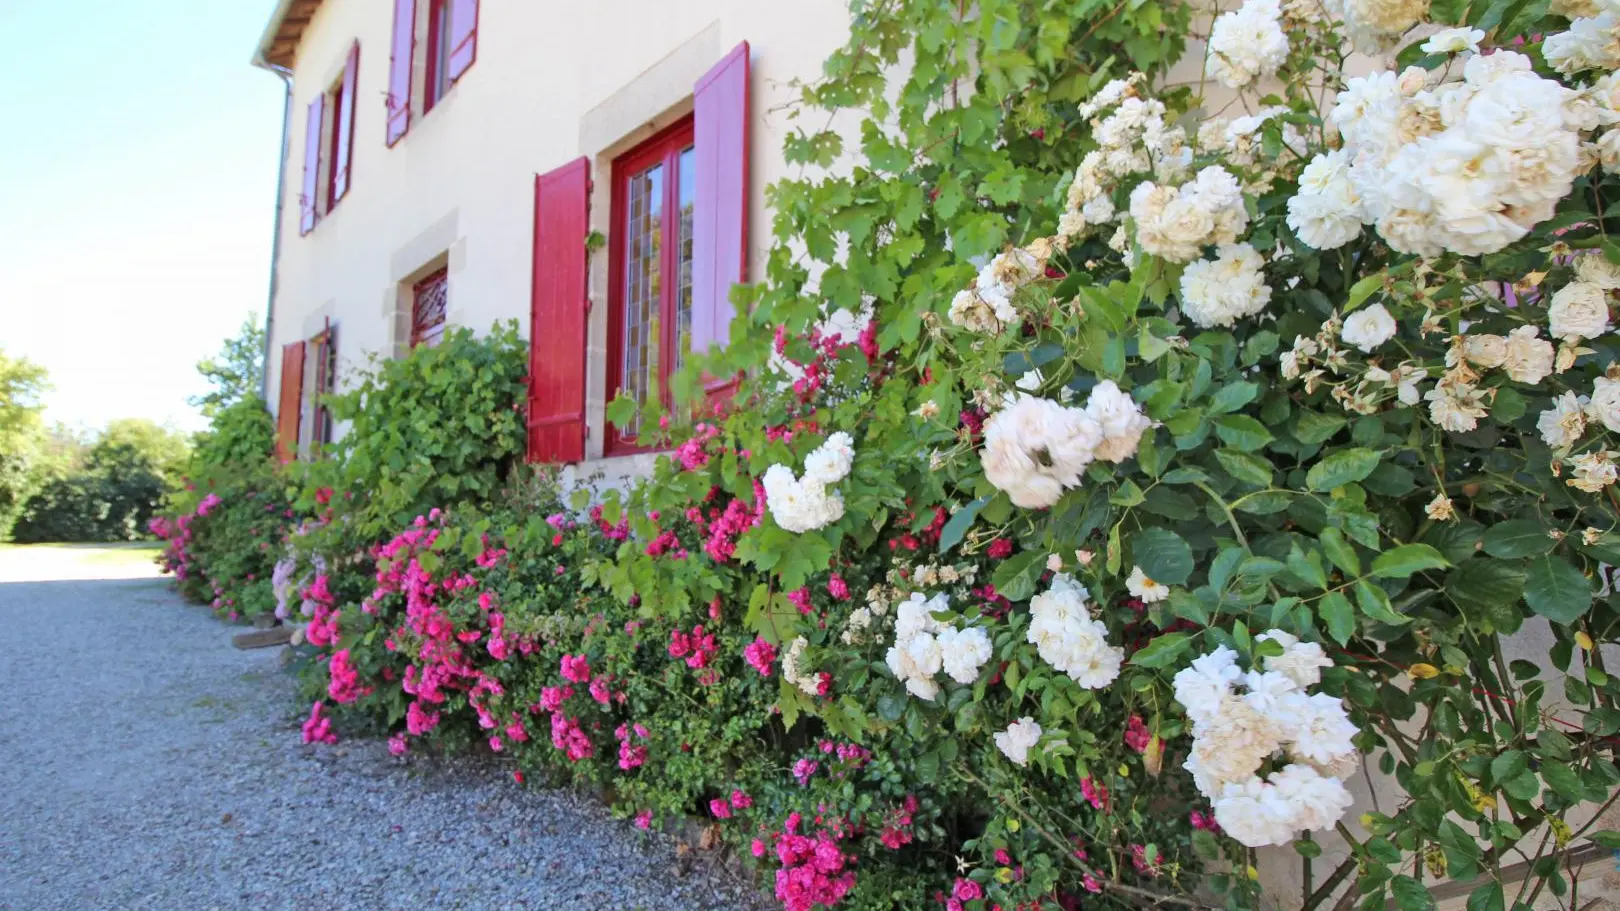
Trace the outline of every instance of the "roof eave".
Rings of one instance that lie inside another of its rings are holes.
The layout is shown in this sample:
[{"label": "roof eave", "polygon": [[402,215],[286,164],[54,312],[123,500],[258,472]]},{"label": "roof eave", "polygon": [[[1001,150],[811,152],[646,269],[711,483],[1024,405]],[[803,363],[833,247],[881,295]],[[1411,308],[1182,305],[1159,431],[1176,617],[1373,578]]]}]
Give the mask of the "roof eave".
[{"label": "roof eave", "polygon": [[251,60],[253,66],[273,71],[286,71],[292,68],[296,55],[296,50],[304,30],[319,7],[321,0],[277,0],[276,6],[263,32]]}]

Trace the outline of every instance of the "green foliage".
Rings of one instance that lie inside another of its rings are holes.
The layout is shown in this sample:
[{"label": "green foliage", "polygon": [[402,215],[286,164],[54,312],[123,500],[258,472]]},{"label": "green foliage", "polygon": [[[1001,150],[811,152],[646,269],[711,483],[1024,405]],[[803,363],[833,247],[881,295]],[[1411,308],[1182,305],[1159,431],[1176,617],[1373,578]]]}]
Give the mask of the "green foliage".
[{"label": "green foliage", "polygon": [[194,477],[206,478],[214,468],[258,462],[270,458],[274,447],[274,423],[262,399],[255,392],[217,409],[211,416],[209,429],[199,434],[194,441],[193,460],[189,471]]},{"label": "green foliage", "polygon": [[335,420],[351,422],[347,433],[329,449],[330,458],[313,464],[304,481],[306,503],[323,487],[356,492],[356,500],[345,502],[360,533],[377,538],[433,507],[486,499],[495,493],[505,475],[521,458],[526,440],[521,408],[526,394],[527,351],[513,324],[506,324],[479,338],[465,328],[451,329],[436,346],[418,346],[403,358],[378,362],[346,393],[331,400]]},{"label": "green foliage", "polygon": [[255,314],[248,314],[237,335],[224,342],[219,353],[198,363],[197,371],[212,388],[208,392],[190,399],[190,404],[200,409],[205,417],[213,419],[220,413],[246,400],[262,398],[263,391],[265,344],[264,328]]},{"label": "green foliage", "polygon": [[13,532],[16,540],[23,542],[125,541],[147,537],[147,526],[167,496],[177,489],[190,449],[183,435],[146,419],[122,419],[110,423],[89,446],[58,430],[48,450],[53,456],[38,469],[42,479],[38,490],[28,499]]},{"label": "green foliage", "polygon": [[37,461],[44,434],[41,419],[43,408],[40,397],[49,386],[45,369],[23,358],[10,357],[0,350],[0,541],[8,540],[15,522],[20,515],[27,500],[39,484]]}]

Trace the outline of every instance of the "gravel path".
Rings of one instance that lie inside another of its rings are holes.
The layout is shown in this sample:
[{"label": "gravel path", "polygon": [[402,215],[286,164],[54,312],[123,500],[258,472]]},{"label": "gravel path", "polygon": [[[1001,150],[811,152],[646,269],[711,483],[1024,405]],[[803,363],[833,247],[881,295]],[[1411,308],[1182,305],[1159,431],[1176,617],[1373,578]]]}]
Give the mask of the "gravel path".
[{"label": "gravel path", "polygon": [[236,651],[228,643],[234,629],[181,602],[156,578],[89,581],[83,573],[64,573],[71,581],[4,581],[41,575],[11,552],[0,551],[0,688],[8,702],[0,721],[0,910],[45,911],[322,908],[326,909],[758,909],[766,906],[754,888],[713,863],[682,863],[669,840],[644,837],[591,801],[560,791],[517,787],[506,772],[488,763],[419,762],[405,767],[375,741],[316,748],[301,745],[293,681],[279,670],[279,650]]}]

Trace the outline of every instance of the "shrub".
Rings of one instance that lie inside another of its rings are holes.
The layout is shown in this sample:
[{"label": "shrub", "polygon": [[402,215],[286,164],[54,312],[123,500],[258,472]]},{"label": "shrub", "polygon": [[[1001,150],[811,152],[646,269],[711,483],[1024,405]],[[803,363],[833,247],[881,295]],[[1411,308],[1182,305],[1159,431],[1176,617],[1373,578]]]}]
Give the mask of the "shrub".
[{"label": "shrub", "polygon": [[478,338],[465,328],[450,329],[436,345],[414,347],[405,358],[377,361],[349,392],[330,399],[334,420],[350,422],[349,430],[331,447],[327,458],[313,464],[304,483],[304,506],[312,507],[314,490],[335,489],[354,495],[336,504],[356,526],[356,531],[376,541],[432,507],[491,497],[525,448],[525,431],[522,414],[527,366],[526,349],[513,324],[505,324]]},{"label": "shrub", "polygon": [[146,536],[149,522],[171,490],[177,486],[190,449],[183,437],[174,431],[142,418],[112,421],[88,447],[74,437],[58,432],[51,447],[58,450],[52,464],[36,469],[42,477],[39,489],[28,501],[13,533],[20,542],[71,541],[129,541]]}]

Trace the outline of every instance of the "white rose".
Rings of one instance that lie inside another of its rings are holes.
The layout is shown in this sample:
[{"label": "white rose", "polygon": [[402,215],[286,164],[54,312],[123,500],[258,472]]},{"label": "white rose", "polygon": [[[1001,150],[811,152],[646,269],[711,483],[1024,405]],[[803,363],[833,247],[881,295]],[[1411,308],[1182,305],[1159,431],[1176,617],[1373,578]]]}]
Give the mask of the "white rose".
[{"label": "white rose", "polygon": [[1394,336],[1398,327],[1392,316],[1382,304],[1375,304],[1352,313],[1345,319],[1341,334],[1342,340],[1365,353],[1370,353]]},{"label": "white rose", "polygon": [[1565,449],[1571,446],[1584,435],[1589,401],[1586,397],[1578,397],[1574,392],[1566,391],[1563,395],[1553,400],[1552,407],[1540,413],[1537,423],[1537,428],[1546,444],[1557,449]]},{"label": "white rose", "polygon": [[1041,726],[1030,717],[1026,716],[1010,724],[1005,731],[996,733],[993,737],[995,744],[1008,759],[1018,766],[1027,765],[1028,751],[1037,744],[1043,733]]},{"label": "white rose", "polygon": [[1588,405],[1589,414],[1600,422],[1611,432],[1620,432],[1620,381],[1601,376],[1595,379],[1593,392]]},{"label": "white rose", "polygon": [[1140,566],[1134,566],[1127,580],[1127,588],[1131,595],[1146,603],[1154,603],[1162,601],[1168,598],[1170,594],[1170,588],[1148,577]]},{"label": "white rose", "polygon": [[1421,49],[1427,54],[1447,54],[1465,51],[1478,53],[1480,41],[1484,39],[1486,34],[1483,30],[1463,27],[1445,29],[1433,35],[1421,45]]},{"label": "white rose", "polygon": [[1531,385],[1537,384],[1553,371],[1556,351],[1550,342],[1538,338],[1539,330],[1536,326],[1519,326],[1509,333],[1506,342],[1506,357],[1502,367],[1514,381]]},{"label": "white rose", "polygon": [[1577,277],[1580,281],[1595,285],[1606,291],[1620,290],[1620,265],[1616,265],[1600,253],[1596,252],[1577,257],[1575,266]]},{"label": "white rose", "polygon": [[[1566,285],[1553,295],[1548,312],[1550,335],[1560,339],[1584,339],[1597,338],[1609,330],[1609,311],[1605,290],[1597,284],[1585,281],[1575,281]],[[1594,257],[1581,257],[1588,260]]]}]

